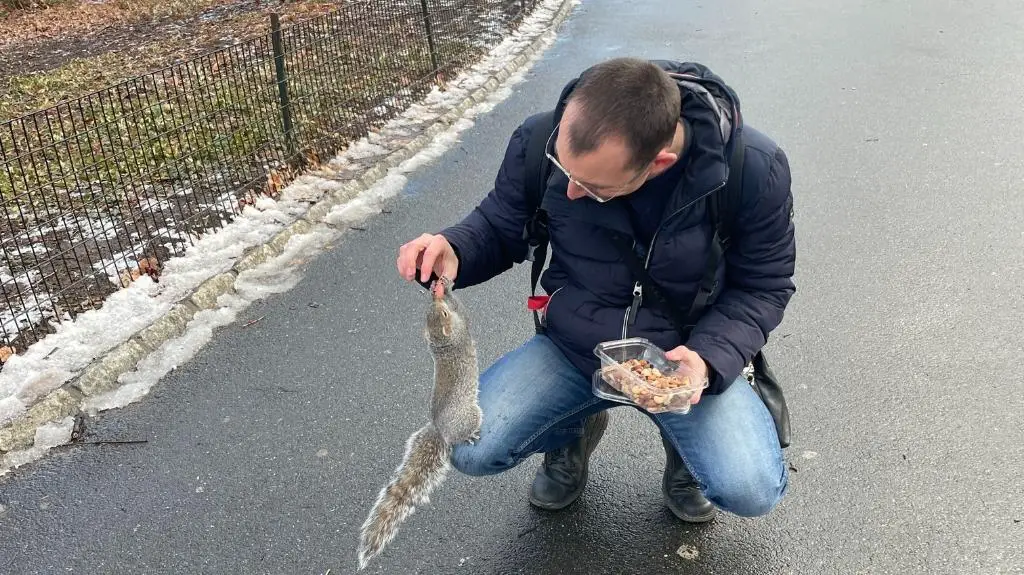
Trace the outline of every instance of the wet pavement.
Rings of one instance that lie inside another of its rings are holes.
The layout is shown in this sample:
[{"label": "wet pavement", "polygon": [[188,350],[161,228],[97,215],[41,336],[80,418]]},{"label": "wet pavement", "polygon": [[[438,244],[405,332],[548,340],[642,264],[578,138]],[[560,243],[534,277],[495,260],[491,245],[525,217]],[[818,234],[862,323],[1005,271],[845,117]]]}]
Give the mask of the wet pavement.
[{"label": "wet pavement", "polygon": [[[1018,96],[1024,89],[1024,3],[988,0],[970,6],[924,0],[820,3],[807,0],[692,2],[585,1],[568,20],[558,41],[505,102],[479,120],[445,156],[412,175],[405,194],[384,213],[311,262],[295,289],[256,304],[138,403],[89,421],[91,439],[146,439],[145,444],[73,446],[0,480],[0,573],[353,573],[358,526],[402,455],[404,439],[423,422],[432,366],[421,336],[425,297],[393,271],[397,247],[409,237],[450,224],[489,189],[508,136],[523,116],[552,104],[565,80],[596,60],[616,55],[695,60],[709,65],[738,90],[747,121],[777,138],[790,156],[797,207],[799,291],[768,348],[793,410],[795,443],[786,453],[792,467],[790,492],[779,508],[765,519],[722,516],[702,527],[683,526],[661,505],[662,453],[655,429],[643,415],[619,407],[593,460],[590,485],[578,503],[561,513],[538,513],[525,500],[537,457],[499,477],[471,478],[452,473],[428,506],[415,514],[366,573],[927,574],[1024,573],[1024,431],[1019,359],[1024,351],[1022,269],[1024,246],[1024,157],[1017,141],[1024,119]],[[531,335],[532,321],[524,307],[529,272],[524,266],[462,296],[473,312],[483,365]]]}]

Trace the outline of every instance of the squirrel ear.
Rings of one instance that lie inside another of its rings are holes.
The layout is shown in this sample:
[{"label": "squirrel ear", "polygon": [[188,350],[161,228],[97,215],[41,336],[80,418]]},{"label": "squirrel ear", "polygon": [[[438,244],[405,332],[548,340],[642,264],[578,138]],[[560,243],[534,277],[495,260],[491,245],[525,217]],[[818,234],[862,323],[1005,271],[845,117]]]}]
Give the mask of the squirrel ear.
[{"label": "squirrel ear", "polygon": [[442,327],[442,331],[443,335],[447,337],[451,335],[451,330],[450,326],[446,325]]}]

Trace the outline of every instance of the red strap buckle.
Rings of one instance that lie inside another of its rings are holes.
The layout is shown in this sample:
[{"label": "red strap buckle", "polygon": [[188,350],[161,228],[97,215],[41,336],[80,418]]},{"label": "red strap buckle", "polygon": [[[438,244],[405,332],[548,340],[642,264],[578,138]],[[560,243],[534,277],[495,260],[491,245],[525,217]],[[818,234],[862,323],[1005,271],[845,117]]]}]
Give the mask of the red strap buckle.
[{"label": "red strap buckle", "polygon": [[533,311],[537,311],[542,310],[547,306],[550,296],[545,295],[543,296],[532,296],[528,298],[527,306],[529,310]]}]

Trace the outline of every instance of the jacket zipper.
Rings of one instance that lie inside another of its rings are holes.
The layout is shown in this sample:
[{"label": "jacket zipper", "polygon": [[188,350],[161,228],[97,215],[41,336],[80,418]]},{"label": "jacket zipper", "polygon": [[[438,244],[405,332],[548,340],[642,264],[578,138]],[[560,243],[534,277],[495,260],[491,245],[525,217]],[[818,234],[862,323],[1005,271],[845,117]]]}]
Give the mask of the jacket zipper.
[{"label": "jacket zipper", "polygon": [[[633,292],[633,300],[631,305],[627,307],[626,312],[624,315],[621,335],[621,339],[627,339],[627,333],[628,325],[632,325],[635,321],[636,313],[640,305],[642,297],[642,287],[639,282],[636,282]],[[635,249],[636,243],[634,239],[631,249]]]},{"label": "jacket zipper", "polygon": [[[658,235],[666,223],[681,212],[690,207],[699,201],[723,188],[727,183],[723,181],[712,189],[684,205],[662,220],[652,237],[647,253],[644,264],[644,269],[648,268],[655,243]],[[628,327],[635,324],[636,316],[642,301],[642,284],[638,281],[634,283],[633,294],[633,299],[630,306],[627,307],[623,320],[622,335],[622,340],[628,337]]]}]

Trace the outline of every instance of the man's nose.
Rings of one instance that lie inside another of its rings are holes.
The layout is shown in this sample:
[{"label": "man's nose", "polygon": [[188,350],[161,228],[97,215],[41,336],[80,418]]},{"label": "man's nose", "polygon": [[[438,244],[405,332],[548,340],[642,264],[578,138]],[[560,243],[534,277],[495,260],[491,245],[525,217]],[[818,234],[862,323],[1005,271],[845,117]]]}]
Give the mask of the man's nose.
[{"label": "man's nose", "polygon": [[575,200],[583,198],[587,195],[585,191],[578,185],[574,182],[570,180],[567,187],[567,197],[571,200]]}]

